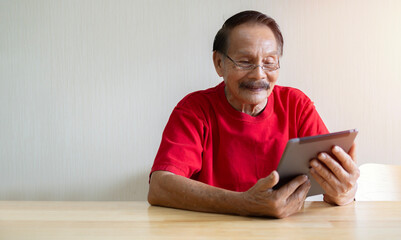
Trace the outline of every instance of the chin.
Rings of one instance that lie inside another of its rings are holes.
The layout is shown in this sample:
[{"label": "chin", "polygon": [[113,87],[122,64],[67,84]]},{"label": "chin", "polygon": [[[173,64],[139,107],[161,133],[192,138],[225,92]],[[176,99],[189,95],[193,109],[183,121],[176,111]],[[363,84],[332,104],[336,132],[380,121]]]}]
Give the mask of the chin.
[{"label": "chin", "polygon": [[247,96],[244,100],[247,100],[245,101],[249,103],[247,104],[257,105],[265,102],[268,97],[270,93],[268,93],[264,92],[266,93],[252,94],[251,96]]}]

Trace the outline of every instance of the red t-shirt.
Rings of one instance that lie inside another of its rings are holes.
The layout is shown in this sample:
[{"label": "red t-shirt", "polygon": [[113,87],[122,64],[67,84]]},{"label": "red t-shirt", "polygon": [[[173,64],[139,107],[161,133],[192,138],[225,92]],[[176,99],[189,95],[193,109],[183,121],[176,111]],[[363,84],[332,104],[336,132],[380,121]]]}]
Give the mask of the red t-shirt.
[{"label": "red t-shirt", "polygon": [[301,91],[290,87],[275,86],[268,99],[266,107],[259,115],[254,117],[238,111],[233,108],[226,99],[224,91],[225,84],[223,82],[213,88],[196,92],[190,94],[180,101],[173,111],[162,135],[162,140],[151,171],[164,170],[214,186],[235,191],[246,191],[256,183],[258,179],[265,177],[276,169],[288,140],[294,138],[328,133],[327,129],[317,112],[312,101]]}]

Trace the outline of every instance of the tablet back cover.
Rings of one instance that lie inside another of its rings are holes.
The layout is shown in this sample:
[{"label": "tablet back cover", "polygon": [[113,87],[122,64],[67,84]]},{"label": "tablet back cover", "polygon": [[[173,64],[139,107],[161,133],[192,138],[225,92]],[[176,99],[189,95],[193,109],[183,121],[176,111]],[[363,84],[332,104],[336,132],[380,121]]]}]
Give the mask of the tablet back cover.
[{"label": "tablet back cover", "polygon": [[299,175],[307,174],[311,182],[311,187],[307,196],[310,196],[324,193],[323,189],[320,186],[309,173],[309,161],[317,157],[318,153],[325,152],[333,156],[331,152],[332,147],[336,145],[348,152],[351,147],[358,132],[356,129],[309,137],[290,139],[287,144],[277,169],[280,177],[280,181],[276,188],[280,187],[290,180]]}]

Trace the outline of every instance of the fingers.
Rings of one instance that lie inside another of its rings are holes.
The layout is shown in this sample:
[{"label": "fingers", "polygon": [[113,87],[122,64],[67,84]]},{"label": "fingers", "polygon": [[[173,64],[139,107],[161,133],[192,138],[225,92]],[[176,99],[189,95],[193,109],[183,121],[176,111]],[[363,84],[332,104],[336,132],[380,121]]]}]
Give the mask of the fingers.
[{"label": "fingers", "polygon": [[[336,159],[325,153],[321,153],[317,156],[320,162],[315,159],[311,161],[311,165],[324,179],[328,181],[335,178],[329,175],[335,174],[333,175],[341,182],[349,181],[350,178],[358,178],[359,171],[356,164],[353,160],[351,156],[346,153],[341,147],[335,146],[332,151]],[[355,145],[350,151],[351,155],[352,153],[355,158]],[[326,171],[327,168],[330,171]]]},{"label": "fingers", "polygon": [[261,179],[256,183],[255,187],[260,190],[263,191],[267,191],[267,190],[272,188],[278,183],[279,179],[279,173],[278,175],[277,171],[273,171],[270,175],[266,177]]},{"label": "fingers", "polygon": [[323,153],[318,155],[319,161],[315,159],[311,161],[312,168],[310,172],[316,180],[328,194],[345,193],[350,187],[350,176],[337,161],[332,158],[327,154]]},{"label": "fingers", "polygon": [[356,150],[356,145],[354,142],[350,149],[348,153],[351,157],[355,163],[357,163]]},{"label": "fingers", "polygon": [[303,184],[308,181],[308,177],[305,175],[300,175],[302,176],[298,176],[292,180],[288,183],[283,186],[279,189],[277,190],[277,194],[287,199],[288,198]]},{"label": "fingers", "polygon": [[318,160],[314,158],[311,162],[312,169],[310,170],[311,174],[322,187],[328,195],[337,196],[342,195],[348,192],[353,189],[359,176],[359,170],[355,162],[352,157],[356,158],[355,150],[356,148],[354,144],[348,155],[344,150],[337,146],[333,147],[332,151],[335,158],[325,153],[318,154]]},{"label": "fingers", "polygon": [[[280,198],[284,198],[283,206],[283,210],[277,215],[279,218],[288,216],[297,212],[302,208],[304,201],[311,186],[311,184],[309,180],[306,176],[301,176],[299,177],[301,178],[296,180],[295,179],[289,183],[285,185],[276,192],[276,194],[280,194],[280,191],[288,186],[287,190],[289,190],[290,194],[288,197],[288,192],[282,191],[286,196],[281,195]],[[306,177],[306,181],[299,185],[299,180],[303,181],[305,177]],[[296,187],[294,191],[291,190],[295,188],[293,187]],[[295,183],[294,180],[296,181]]]},{"label": "fingers", "polygon": [[279,176],[277,171],[273,171],[268,177],[260,179],[254,186],[244,193],[245,198],[252,214],[259,215],[267,215],[280,218],[288,216],[298,211],[302,208],[303,202],[310,187],[310,184],[305,175],[297,177],[282,187],[278,190],[271,189],[279,182]]},{"label": "fingers", "polygon": [[[312,168],[310,171],[310,172],[312,176],[316,181],[324,190],[327,194],[332,195],[336,193],[335,189],[332,187],[332,183],[330,183],[330,181],[326,180],[326,178],[330,178],[327,174],[325,179],[314,169],[316,168]],[[338,185],[338,180],[334,179],[331,181],[335,181]]]},{"label": "fingers", "polygon": [[360,173],[359,169],[356,164],[356,146],[357,145],[353,144],[348,155],[342,148],[335,146],[333,149],[333,153],[337,158],[346,172],[345,177],[340,179],[344,189],[344,186],[348,190],[352,189],[356,183],[356,182],[360,175]]},{"label": "fingers", "polygon": [[293,194],[291,194],[287,201],[293,201],[302,202],[304,201],[311,186],[310,180],[308,178],[307,181],[306,181],[297,188]]},{"label": "fingers", "polygon": [[[350,173],[354,171],[357,167],[356,168],[356,163],[353,159],[351,155],[347,154],[343,149],[337,146],[332,147],[332,151],[335,156],[339,161],[342,166],[346,171]],[[353,145],[350,150],[350,152],[356,159],[355,147],[356,149],[355,145]]]},{"label": "fingers", "polygon": [[311,161],[311,165],[313,169],[319,173],[325,180],[333,182],[337,184],[339,182],[337,181],[342,181],[348,178],[350,176],[349,175],[340,164],[340,163],[335,160],[329,155],[325,153],[320,153],[318,156],[319,161],[315,159]]}]

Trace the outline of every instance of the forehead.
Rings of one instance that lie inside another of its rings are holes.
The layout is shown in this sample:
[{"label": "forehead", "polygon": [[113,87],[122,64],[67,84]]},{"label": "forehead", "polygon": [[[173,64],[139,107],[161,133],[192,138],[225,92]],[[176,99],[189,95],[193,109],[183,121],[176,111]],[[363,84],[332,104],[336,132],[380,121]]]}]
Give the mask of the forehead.
[{"label": "forehead", "polygon": [[237,26],[231,30],[228,40],[228,46],[227,53],[247,53],[256,54],[260,53],[264,54],[268,53],[277,52],[277,43],[273,32],[270,28],[265,25],[258,23],[248,23]]}]

